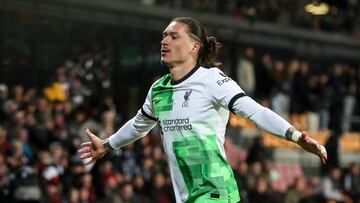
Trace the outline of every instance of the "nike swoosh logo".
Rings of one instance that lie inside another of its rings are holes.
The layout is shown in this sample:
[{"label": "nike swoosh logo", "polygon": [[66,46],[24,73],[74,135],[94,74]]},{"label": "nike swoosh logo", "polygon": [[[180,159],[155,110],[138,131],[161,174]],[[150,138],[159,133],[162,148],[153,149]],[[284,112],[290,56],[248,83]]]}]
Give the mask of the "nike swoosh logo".
[{"label": "nike swoosh logo", "polygon": [[154,98],[153,103],[156,104],[163,100],[165,98],[159,98],[161,99],[157,99],[155,100]]}]

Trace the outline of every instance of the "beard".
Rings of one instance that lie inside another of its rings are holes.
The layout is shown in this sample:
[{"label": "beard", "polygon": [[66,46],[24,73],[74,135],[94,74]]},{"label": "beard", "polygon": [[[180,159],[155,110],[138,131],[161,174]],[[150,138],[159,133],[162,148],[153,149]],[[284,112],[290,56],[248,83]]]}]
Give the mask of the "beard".
[{"label": "beard", "polygon": [[161,64],[169,68],[172,68],[174,65],[172,63],[163,61],[164,60],[161,60]]}]

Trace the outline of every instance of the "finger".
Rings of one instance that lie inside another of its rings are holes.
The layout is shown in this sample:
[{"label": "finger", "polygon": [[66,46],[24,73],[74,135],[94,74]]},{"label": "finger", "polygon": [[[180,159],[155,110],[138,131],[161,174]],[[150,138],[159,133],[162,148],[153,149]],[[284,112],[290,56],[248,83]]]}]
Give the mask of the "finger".
[{"label": "finger", "polygon": [[83,154],[79,157],[82,159],[91,158],[92,157],[91,153],[84,153],[86,154]]},{"label": "finger", "polygon": [[321,145],[319,146],[320,156],[322,160],[323,164],[325,164],[327,159],[327,152],[325,147]]},{"label": "finger", "polygon": [[77,152],[80,154],[87,153],[91,152],[91,148],[89,147],[85,147],[83,148],[78,150]]},{"label": "finger", "polygon": [[324,146],[320,145],[319,147],[321,155],[322,154],[327,154],[326,148]]},{"label": "finger", "polygon": [[96,137],[96,135],[94,135],[87,127],[86,131],[85,131],[88,136],[92,139],[94,137]]},{"label": "finger", "polygon": [[326,164],[326,161],[324,157],[322,156],[320,156],[320,157],[322,164]]},{"label": "finger", "polygon": [[85,142],[80,144],[80,148],[87,147],[91,147],[92,146],[92,142]]},{"label": "finger", "polygon": [[326,164],[327,156],[326,154],[322,154],[320,157],[322,161],[323,164]]},{"label": "finger", "polygon": [[322,156],[324,160],[324,165],[326,161],[327,161],[328,157],[326,152],[321,154],[323,155]]},{"label": "finger", "polygon": [[87,165],[91,164],[95,162],[95,159],[91,158],[91,159],[83,164]]}]

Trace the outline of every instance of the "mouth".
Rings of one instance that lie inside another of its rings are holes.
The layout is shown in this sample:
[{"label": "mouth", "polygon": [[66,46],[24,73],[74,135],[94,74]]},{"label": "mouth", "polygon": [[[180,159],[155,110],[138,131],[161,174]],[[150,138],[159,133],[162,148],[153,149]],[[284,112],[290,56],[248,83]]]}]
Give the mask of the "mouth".
[{"label": "mouth", "polygon": [[161,49],[161,56],[163,56],[171,51],[168,49]]}]

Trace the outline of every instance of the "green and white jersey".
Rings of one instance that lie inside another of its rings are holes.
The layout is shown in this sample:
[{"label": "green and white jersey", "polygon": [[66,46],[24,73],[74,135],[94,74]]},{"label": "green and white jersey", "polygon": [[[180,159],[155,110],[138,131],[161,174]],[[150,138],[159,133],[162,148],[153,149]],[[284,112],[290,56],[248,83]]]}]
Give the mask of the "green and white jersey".
[{"label": "green and white jersey", "polygon": [[228,106],[232,98],[236,95],[243,92],[235,82],[225,75],[217,68],[206,69],[202,67],[194,69],[180,81],[175,82],[171,80],[170,74],[164,76],[153,84],[148,94],[146,101],[142,108],[143,113],[149,117],[157,120],[161,133],[164,149],[167,155],[176,198],[177,202],[238,202],[240,199],[237,186],[232,170],[226,161],[224,146],[224,135],[229,116]]},{"label": "green and white jersey", "polygon": [[172,81],[169,74],[164,76],[154,83],[149,91],[144,104],[135,117],[129,121],[113,135],[109,139],[110,146],[117,149],[144,136],[158,123],[162,138],[164,149],[167,155],[176,199],[177,203],[201,203],[205,202],[228,203],[238,202],[240,199],[237,186],[231,169],[226,160],[224,148],[224,135],[229,116],[229,110],[252,121],[260,128],[285,139],[285,133],[291,125],[269,109],[260,105],[245,94],[239,85],[217,68],[209,68],[197,67],[179,81]]}]

